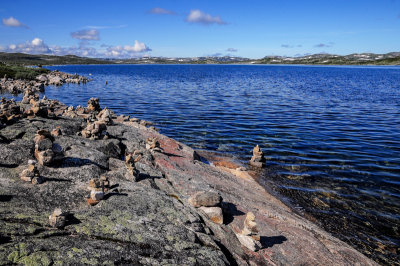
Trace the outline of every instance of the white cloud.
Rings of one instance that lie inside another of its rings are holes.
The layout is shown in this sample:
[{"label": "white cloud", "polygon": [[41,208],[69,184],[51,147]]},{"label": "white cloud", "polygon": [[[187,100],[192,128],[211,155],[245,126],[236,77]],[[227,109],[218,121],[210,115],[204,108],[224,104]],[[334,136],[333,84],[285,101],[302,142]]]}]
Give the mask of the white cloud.
[{"label": "white cloud", "polygon": [[38,38],[34,38],[31,43],[32,43],[33,46],[38,46],[43,45],[43,40],[42,40]]},{"label": "white cloud", "polygon": [[135,40],[135,44],[133,46],[129,46],[129,45],[124,46],[124,49],[129,52],[143,52],[152,51],[142,42],[138,42],[140,41]]},{"label": "white cloud", "polygon": [[3,48],[3,51],[8,52],[18,53],[37,54],[46,54],[51,52],[51,51],[47,45],[40,39],[36,38],[31,41],[32,42],[28,42],[17,44],[9,44],[7,48]]},{"label": "white cloud", "polygon": [[193,23],[198,23],[206,25],[215,24],[223,25],[224,24],[228,24],[222,20],[219,16],[216,16],[214,17],[209,14],[205,13],[200,10],[196,9],[197,10],[191,10],[189,14],[186,19],[186,22]]},{"label": "white cloud", "polygon": [[98,30],[94,29],[89,29],[87,30],[82,30],[74,32],[71,32],[71,34],[72,38],[82,40],[99,40],[99,34]]},{"label": "white cloud", "polygon": [[23,27],[28,28],[27,26],[19,21],[13,17],[12,16],[8,18],[3,18],[2,21],[3,25],[10,27]]},{"label": "white cloud", "polygon": [[154,14],[162,14],[171,15],[175,15],[177,14],[173,11],[165,9],[158,7],[156,7],[152,9],[149,12],[149,13]]},{"label": "white cloud", "polygon": [[48,46],[42,39],[38,38],[34,38],[32,41],[28,41],[24,43],[16,44],[11,44],[6,47],[0,46],[0,51],[4,52],[15,53],[38,54],[65,55],[73,55],[85,57],[93,57],[102,58],[106,57],[119,58],[130,58],[134,57],[143,56],[143,53],[151,51],[151,49],[144,43],[136,40],[133,45],[118,46],[114,46],[102,45],[101,48],[97,49],[95,47],[91,47],[86,44],[81,44],[77,46],[66,47],[56,46]]},{"label": "white cloud", "polygon": [[116,46],[111,46],[107,47],[107,49],[105,53],[106,56],[113,57],[119,57],[124,58],[135,57],[142,53],[151,51],[151,49],[142,42],[135,40],[135,41],[134,45]]}]

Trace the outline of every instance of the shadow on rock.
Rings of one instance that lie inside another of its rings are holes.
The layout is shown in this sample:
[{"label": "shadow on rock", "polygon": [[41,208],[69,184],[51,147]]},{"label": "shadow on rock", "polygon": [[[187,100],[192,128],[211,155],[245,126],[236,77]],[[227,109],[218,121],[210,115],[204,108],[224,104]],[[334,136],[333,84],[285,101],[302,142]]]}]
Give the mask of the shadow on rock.
[{"label": "shadow on rock", "polygon": [[66,216],[66,225],[74,225],[79,224],[82,222],[72,214],[70,213],[69,212]]},{"label": "shadow on rock", "polygon": [[14,197],[11,195],[0,195],[0,202],[5,202],[12,201],[10,200]]},{"label": "shadow on rock", "polygon": [[79,167],[87,165],[94,165],[98,167],[103,170],[108,170],[107,168],[99,164],[88,159],[85,159],[73,157],[65,157],[62,161],[59,167],[65,168],[66,167]]},{"label": "shadow on rock", "polygon": [[152,176],[148,174],[143,173],[139,173],[139,174],[136,179],[136,182],[139,182],[143,180],[149,179],[151,180],[160,179],[163,177],[156,176]]},{"label": "shadow on rock", "polygon": [[260,238],[260,242],[262,246],[262,249],[272,247],[277,244],[281,244],[286,241],[287,241],[287,238],[285,236],[281,235],[282,236],[271,236],[273,237],[261,236]]},{"label": "shadow on rock", "polygon": [[44,177],[45,182],[72,182],[72,181],[68,179],[58,178],[54,178]]},{"label": "shadow on rock", "polygon": [[126,193],[112,192],[110,192],[105,195],[104,196],[103,200],[106,200],[110,198],[110,197],[117,196],[128,196],[128,194]]},{"label": "shadow on rock", "polygon": [[227,202],[222,202],[223,216],[224,224],[228,225],[229,224],[234,220],[234,216],[238,216],[245,215],[245,213],[237,209],[235,204]]},{"label": "shadow on rock", "polygon": [[0,235],[0,245],[2,244],[6,244],[11,242],[11,237],[5,236]]},{"label": "shadow on rock", "polygon": [[0,167],[3,168],[15,168],[19,166],[18,164],[4,164],[0,163]]}]

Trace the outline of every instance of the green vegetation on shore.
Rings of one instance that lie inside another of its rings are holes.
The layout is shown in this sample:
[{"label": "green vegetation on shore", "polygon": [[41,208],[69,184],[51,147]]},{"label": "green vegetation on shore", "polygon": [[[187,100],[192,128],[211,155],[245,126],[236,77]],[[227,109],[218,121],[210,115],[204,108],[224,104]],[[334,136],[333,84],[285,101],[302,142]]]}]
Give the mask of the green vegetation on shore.
[{"label": "green vegetation on shore", "polygon": [[38,75],[50,72],[50,71],[44,68],[38,67],[40,68],[34,68],[26,67],[19,65],[8,65],[1,63],[0,64],[0,78],[3,78],[5,75],[7,78],[18,79],[27,80],[31,80],[35,79]]},{"label": "green vegetation on shore", "polygon": [[14,65],[26,65],[30,66],[35,65],[59,65],[82,64],[112,64],[114,63],[106,60],[90,58],[80,57],[73,55],[58,56],[52,55],[35,55],[19,53],[8,53],[0,52],[0,63]]}]

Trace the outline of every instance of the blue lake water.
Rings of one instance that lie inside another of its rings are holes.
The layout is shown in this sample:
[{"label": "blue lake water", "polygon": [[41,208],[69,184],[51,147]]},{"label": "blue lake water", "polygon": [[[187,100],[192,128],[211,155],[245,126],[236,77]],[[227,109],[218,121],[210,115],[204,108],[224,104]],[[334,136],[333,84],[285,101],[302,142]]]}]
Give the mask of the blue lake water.
[{"label": "blue lake water", "polygon": [[125,114],[155,122],[161,132],[195,148],[213,150],[230,154],[246,162],[251,156],[251,149],[258,143],[268,158],[267,169],[261,173],[260,182],[279,195],[296,209],[334,234],[359,249],[379,262],[389,264],[400,260],[399,242],[400,208],[400,67],[345,67],[281,66],[207,65],[90,65],[86,66],[57,66],[48,68],[91,77],[94,80],[84,85],[70,85],[46,88],[47,98],[58,99],[69,105],[85,105],[90,97],[99,97],[102,107],[106,106],[121,114]]}]

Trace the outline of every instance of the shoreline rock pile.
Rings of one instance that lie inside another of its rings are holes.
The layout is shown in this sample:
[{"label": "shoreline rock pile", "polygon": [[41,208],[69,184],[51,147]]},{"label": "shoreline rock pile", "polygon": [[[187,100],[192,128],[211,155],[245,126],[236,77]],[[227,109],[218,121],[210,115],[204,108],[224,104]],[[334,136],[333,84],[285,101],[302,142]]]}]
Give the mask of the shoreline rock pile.
[{"label": "shoreline rock pile", "polygon": [[189,204],[194,207],[199,209],[212,221],[217,224],[223,224],[223,214],[221,206],[222,198],[218,193],[212,192],[207,192],[201,191],[196,193],[188,199]]},{"label": "shoreline rock pile", "polygon": [[70,74],[57,71],[51,71],[51,72],[37,76],[35,80],[24,80],[8,78],[6,76],[0,79],[0,90],[8,92],[12,94],[17,94],[22,93],[27,90],[31,90],[35,92],[44,92],[45,86],[50,85],[60,86],[66,83],[73,83],[78,84],[82,83],[86,83],[90,80],[88,78],[74,74]]},{"label": "shoreline rock pile", "polygon": [[265,166],[266,158],[265,160],[264,154],[260,148],[258,144],[253,150],[253,155],[250,161],[250,165],[254,166],[255,167],[261,168]]}]

